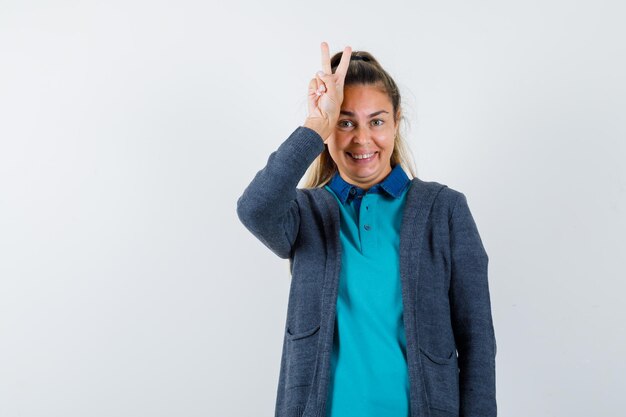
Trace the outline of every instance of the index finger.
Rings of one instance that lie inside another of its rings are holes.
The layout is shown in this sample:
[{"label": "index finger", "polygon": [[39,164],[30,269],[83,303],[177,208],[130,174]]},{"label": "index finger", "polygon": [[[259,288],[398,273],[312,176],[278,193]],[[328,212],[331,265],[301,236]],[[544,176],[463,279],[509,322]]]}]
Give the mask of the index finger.
[{"label": "index finger", "polygon": [[327,74],[332,74],[331,61],[330,63],[329,47],[327,43],[322,41],[321,46],[321,58],[322,70]]},{"label": "index finger", "polygon": [[335,73],[338,77],[340,82],[343,83],[348,69],[351,57],[351,53],[352,51],[350,46],[346,46],[343,52]]}]

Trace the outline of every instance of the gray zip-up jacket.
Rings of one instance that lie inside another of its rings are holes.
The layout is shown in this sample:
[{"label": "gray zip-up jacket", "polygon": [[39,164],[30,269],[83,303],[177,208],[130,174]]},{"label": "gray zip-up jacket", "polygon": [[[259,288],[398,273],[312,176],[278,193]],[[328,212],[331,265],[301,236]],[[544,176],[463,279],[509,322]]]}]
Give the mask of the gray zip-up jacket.
[{"label": "gray zip-up jacket", "polygon": [[[497,413],[495,389],[495,368],[496,342],[492,320],[488,279],[488,258],[464,194],[437,182],[428,182],[412,178],[403,215],[400,238],[400,269],[410,388],[411,417],[495,417]],[[279,257],[290,260],[291,282],[275,411],[275,417],[325,417],[330,374],[330,358],[332,350],[339,275],[341,266],[340,213],[336,200],[324,188],[298,189],[297,185],[310,165],[325,148],[322,137],[313,130],[300,126],[269,156],[266,166],[258,172],[237,201],[237,215],[248,230]]]}]

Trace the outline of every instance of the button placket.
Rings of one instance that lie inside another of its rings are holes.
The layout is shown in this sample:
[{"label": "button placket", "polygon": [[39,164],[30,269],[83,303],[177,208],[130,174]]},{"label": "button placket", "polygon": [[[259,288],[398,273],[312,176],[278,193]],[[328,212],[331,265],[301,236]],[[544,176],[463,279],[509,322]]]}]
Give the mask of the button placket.
[{"label": "button placket", "polygon": [[375,246],[376,240],[375,241],[376,232],[373,227],[375,202],[374,196],[370,194],[365,194],[361,202],[360,219],[361,235],[362,253],[369,255],[374,253],[376,248]]}]

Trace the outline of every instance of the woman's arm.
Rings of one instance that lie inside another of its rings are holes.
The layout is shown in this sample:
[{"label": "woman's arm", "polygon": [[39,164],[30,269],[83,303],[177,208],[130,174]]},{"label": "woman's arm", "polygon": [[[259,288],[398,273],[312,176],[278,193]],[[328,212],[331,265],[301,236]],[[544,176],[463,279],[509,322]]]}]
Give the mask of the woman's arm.
[{"label": "woman's arm", "polygon": [[243,224],[260,240],[275,253],[282,258],[289,258],[297,235],[300,220],[297,199],[297,185],[309,166],[324,149],[325,143],[332,133],[338,118],[343,97],[343,86],[351,54],[351,47],[345,47],[335,73],[332,73],[328,44],[321,42],[321,60],[323,71],[319,71],[309,83],[307,96],[308,116],[303,126],[298,127],[269,158],[265,167],[258,172],[237,202],[237,213]]},{"label": "woman's arm", "polygon": [[299,213],[296,197],[297,185],[311,163],[324,149],[324,143],[320,135],[316,131],[300,125],[269,157],[266,166],[258,172],[237,201],[237,213],[241,221],[256,237],[281,258],[289,258],[299,227]]},{"label": "woman's arm", "polygon": [[450,299],[453,330],[459,356],[460,384],[460,417],[493,417],[497,416],[495,370],[496,342],[492,320],[490,298],[488,283],[488,256],[483,245],[476,225],[467,203],[465,195],[459,192],[450,220],[452,272],[450,287]]}]

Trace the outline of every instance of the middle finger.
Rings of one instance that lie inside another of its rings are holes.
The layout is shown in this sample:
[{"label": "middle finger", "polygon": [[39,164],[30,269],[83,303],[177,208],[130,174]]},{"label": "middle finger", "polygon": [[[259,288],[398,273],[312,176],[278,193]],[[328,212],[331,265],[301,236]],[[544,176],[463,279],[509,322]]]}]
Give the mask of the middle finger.
[{"label": "middle finger", "polygon": [[343,83],[350,63],[351,55],[352,50],[350,46],[346,46],[343,52],[335,73],[337,74],[340,83]]}]

